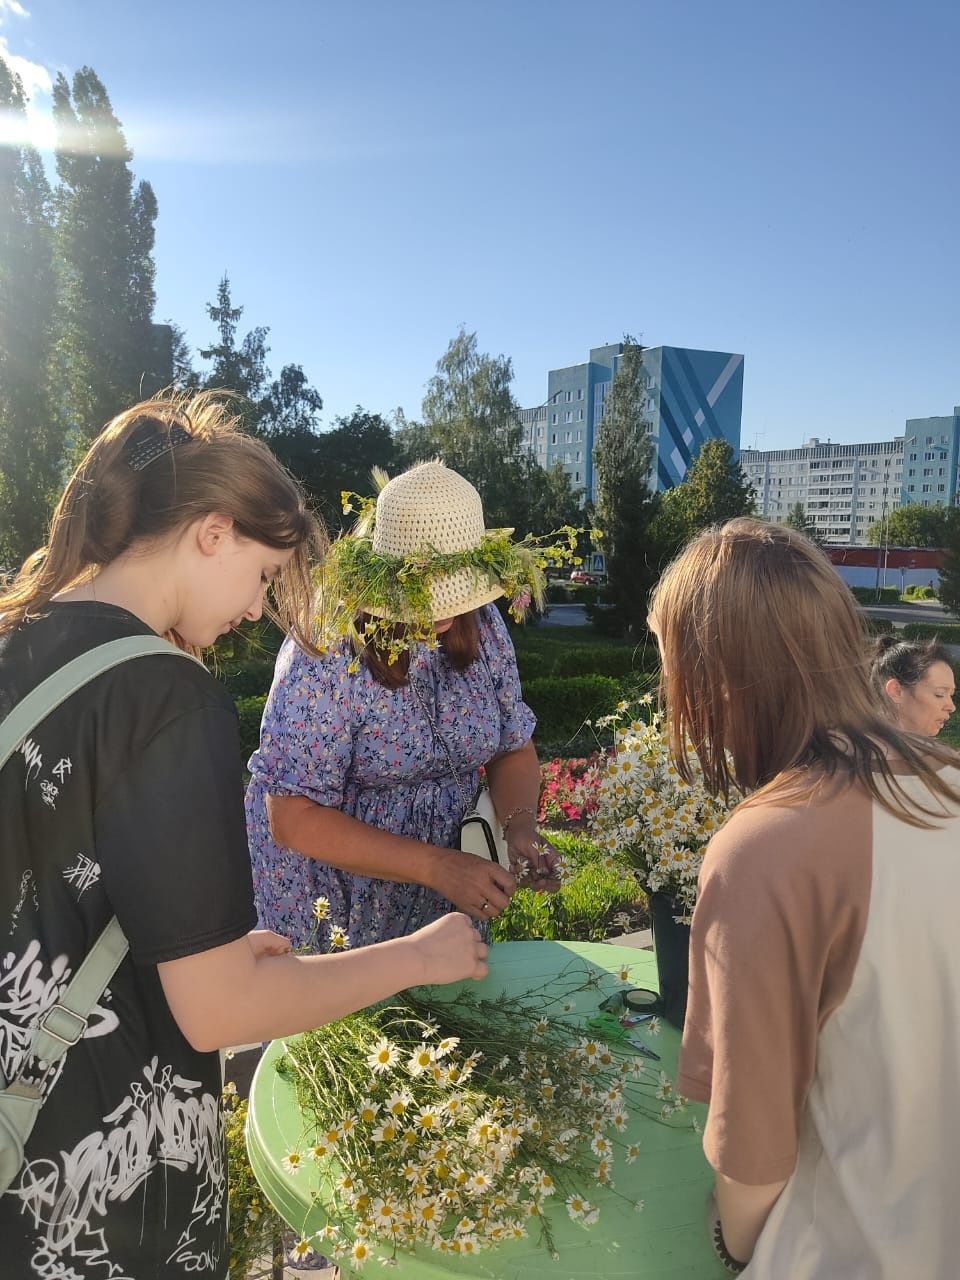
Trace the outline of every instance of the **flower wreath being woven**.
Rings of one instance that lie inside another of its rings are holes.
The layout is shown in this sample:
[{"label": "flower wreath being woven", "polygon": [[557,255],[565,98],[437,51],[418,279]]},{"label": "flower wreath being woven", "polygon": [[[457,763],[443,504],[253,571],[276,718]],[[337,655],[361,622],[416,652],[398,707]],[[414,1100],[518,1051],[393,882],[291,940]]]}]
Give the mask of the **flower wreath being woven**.
[{"label": "flower wreath being woven", "polygon": [[319,645],[331,646],[347,636],[358,658],[371,645],[391,663],[417,643],[438,644],[434,623],[478,608],[506,595],[511,616],[521,622],[532,605],[542,608],[546,595],[545,567],[577,562],[577,530],[568,525],[550,534],[513,540],[512,529],[484,529],[480,495],[466,479],[437,461],[419,464],[391,480],[378,468],[372,475],[379,492],[377,498],[342,492],[344,514],[357,513],[356,526],[333,542],[318,572]]}]

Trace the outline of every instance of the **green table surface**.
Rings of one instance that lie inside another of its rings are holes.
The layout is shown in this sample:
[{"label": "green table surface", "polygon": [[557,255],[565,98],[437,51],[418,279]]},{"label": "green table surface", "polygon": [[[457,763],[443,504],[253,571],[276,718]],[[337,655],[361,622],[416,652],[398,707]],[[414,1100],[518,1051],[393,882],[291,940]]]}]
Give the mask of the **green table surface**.
[{"label": "green table surface", "polygon": [[[641,1143],[640,1158],[631,1166],[618,1157],[614,1169],[615,1193],[593,1185],[582,1190],[600,1210],[600,1220],[590,1229],[570,1220],[561,1197],[548,1210],[559,1257],[555,1260],[539,1241],[535,1225],[525,1240],[507,1242],[472,1258],[451,1257],[428,1249],[398,1254],[396,1273],[406,1280],[439,1280],[441,1276],[468,1274],[488,1280],[527,1280],[541,1276],[559,1280],[669,1280],[681,1277],[713,1280],[726,1274],[712,1252],[706,1233],[703,1209],[713,1176],[702,1154],[700,1137],[688,1124],[661,1123],[632,1109],[629,1130],[622,1141]],[[292,1084],[279,1076],[273,1065],[283,1050],[282,1042],[273,1042],[261,1060],[252,1085],[246,1142],[253,1171],[270,1202],[294,1230],[309,1236],[328,1221],[323,1206],[312,1199],[318,1184],[316,1168],[309,1161],[294,1175],[281,1169],[282,1154],[294,1147],[307,1148],[313,1135],[299,1109]],[[489,975],[482,983],[469,985],[484,996],[524,992],[563,972],[564,985],[578,966],[586,974],[604,970],[601,989],[577,994],[574,1019],[590,1017],[606,991],[618,989],[617,969],[627,965],[633,985],[657,988],[654,954],[602,943],[524,942],[491,946]],[[673,1079],[679,1050],[679,1033],[664,1023],[659,1037],[642,1037],[661,1057],[660,1067]],[[691,1103],[688,1111],[702,1122],[705,1108]],[[631,1205],[644,1200],[644,1210],[638,1214]],[[457,987],[439,989],[455,998]],[[380,1270],[373,1259],[364,1270]]]}]

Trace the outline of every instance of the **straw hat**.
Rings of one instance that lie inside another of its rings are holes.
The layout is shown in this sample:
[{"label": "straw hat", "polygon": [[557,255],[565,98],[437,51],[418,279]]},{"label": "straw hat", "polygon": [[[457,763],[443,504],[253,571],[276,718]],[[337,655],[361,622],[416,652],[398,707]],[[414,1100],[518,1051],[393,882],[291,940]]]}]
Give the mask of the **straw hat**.
[{"label": "straw hat", "polygon": [[[407,558],[422,553],[456,553],[479,548],[485,532],[481,498],[476,489],[463,477],[438,460],[418,464],[386,483],[377,497],[372,546],[374,554]],[[430,585],[433,620],[449,618],[480,608],[505,594],[499,581],[477,568],[467,567],[433,579]],[[386,616],[382,610],[370,610],[377,616]]]}]

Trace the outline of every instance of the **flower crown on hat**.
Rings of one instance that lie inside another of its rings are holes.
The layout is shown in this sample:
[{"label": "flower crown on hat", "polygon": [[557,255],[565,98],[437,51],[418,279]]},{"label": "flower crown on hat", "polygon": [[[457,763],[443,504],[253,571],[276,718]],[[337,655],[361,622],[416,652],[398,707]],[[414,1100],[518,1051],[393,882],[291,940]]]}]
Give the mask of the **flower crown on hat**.
[{"label": "flower crown on hat", "polygon": [[[358,659],[367,646],[374,646],[392,665],[401,653],[421,642],[435,648],[438,642],[433,623],[446,612],[438,610],[437,596],[443,597],[445,583],[456,582],[461,597],[448,616],[467,612],[503,595],[509,600],[509,613],[519,623],[532,605],[542,608],[546,592],[545,567],[580,562],[577,552],[578,529],[568,525],[548,535],[512,540],[513,529],[488,529],[479,533],[474,546],[444,552],[427,543],[402,555],[375,550],[377,499],[343,490],[341,496],[344,513],[358,515],[354,528],[333,542],[318,572],[320,644],[330,646],[347,636]],[[389,478],[377,468],[372,477],[381,492]]]}]

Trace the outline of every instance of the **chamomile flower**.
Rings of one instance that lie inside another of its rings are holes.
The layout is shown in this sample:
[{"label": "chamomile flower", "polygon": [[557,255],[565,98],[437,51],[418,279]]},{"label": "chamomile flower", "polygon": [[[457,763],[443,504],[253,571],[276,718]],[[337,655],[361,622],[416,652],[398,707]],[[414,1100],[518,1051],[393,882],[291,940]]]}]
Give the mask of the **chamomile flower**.
[{"label": "chamomile flower", "polygon": [[324,921],[328,919],[330,914],[330,903],[328,898],[324,896],[320,896],[314,900],[313,907],[313,913],[316,920],[320,921]]},{"label": "chamomile flower", "polygon": [[650,1017],[645,1024],[646,1031],[652,1036],[656,1036],[660,1034],[661,1030],[661,1020],[655,1015]]},{"label": "chamomile flower", "polygon": [[415,1078],[432,1067],[436,1058],[435,1050],[429,1046],[425,1045],[413,1051],[406,1065],[407,1072]]},{"label": "chamomile flower", "polygon": [[443,1038],[435,1048],[435,1057],[442,1058],[451,1052],[459,1045],[460,1041],[459,1037],[453,1036]]},{"label": "chamomile flower", "polygon": [[281,1165],[284,1170],[291,1174],[297,1174],[303,1165],[303,1155],[298,1149],[291,1149],[285,1154],[281,1161]]},{"label": "chamomile flower", "polygon": [[357,1239],[354,1243],[350,1251],[350,1256],[352,1260],[352,1265],[356,1268],[362,1268],[372,1255],[372,1252],[368,1244],[362,1239]]},{"label": "chamomile flower", "polygon": [[390,1115],[398,1118],[404,1115],[412,1102],[412,1095],[406,1090],[401,1090],[395,1092],[388,1097],[384,1104],[385,1111]]},{"label": "chamomile flower", "polygon": [[625,1159],[627,1164],[631,1164],[635,1163],[640,1153],[640,1143],[632,1143],[627,1146]]},{"label": "chamomile flower", "polygon": [[290,1250],[290,1255],[295,1261],[299,1261],[311,1256],[315,1251],[310,1240],[305,1238],[300,1238]]},{"label": "chamomile flower", "polygon": [[391,1068],[398,1060],[400,1056],[400,1050],[383,1036],[374,1046],[367,1056],[367,1065],[374,1074],[382,1074]]},{"label": "chamomile flower", "polygon": [[588,1201],[577,1193],[569,1195],[566,1201],[566,1205],[567,1211],[571,1219],[575,1220],[582,1219],[586,1213],[592,1210],[592,1207]]},{"label": "chamomile flower", "polygon": [[348,933],[340,926],[333,926],[330,931],[330,946],[332,950],[344,950],[350,948],[350,941]]}]

